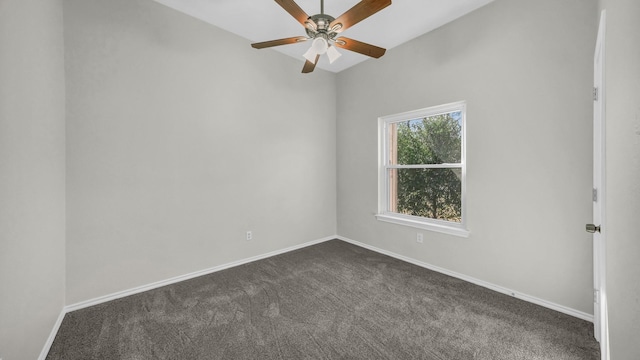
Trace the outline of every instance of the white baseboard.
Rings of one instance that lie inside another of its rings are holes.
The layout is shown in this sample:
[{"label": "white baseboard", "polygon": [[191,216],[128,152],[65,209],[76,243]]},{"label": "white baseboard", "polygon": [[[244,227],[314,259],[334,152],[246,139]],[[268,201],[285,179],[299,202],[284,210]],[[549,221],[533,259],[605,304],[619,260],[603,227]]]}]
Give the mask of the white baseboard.
[{"label": "white baseboard", "polygon": [[66,313],[63,307],[58,317],[43,348],[37,360],[45,360],[54,341],[55,337],[58,332],[63,320]]},{"label": "white baseboard", "polygon": [[103,303],[113,300],[132,295],[147,291],[168,285],[206,275],[223,270],[278,255],[303,248],[338,238],[335,236],[330,236],[290,247],[255,256],[235,261],[210,268],[171,278],[114,293],[65,306],[64,311],[66,313]]},{"label": "white baseboard", "polygon": [[336,236],[337,239],[389,256],[434,271],[463,280],[519,299],[553,310],[590,322],[594,321],[593,315],[561,305],[500,286],[462,274],[455,272],[411,258],[388,251],[341,236]]}]

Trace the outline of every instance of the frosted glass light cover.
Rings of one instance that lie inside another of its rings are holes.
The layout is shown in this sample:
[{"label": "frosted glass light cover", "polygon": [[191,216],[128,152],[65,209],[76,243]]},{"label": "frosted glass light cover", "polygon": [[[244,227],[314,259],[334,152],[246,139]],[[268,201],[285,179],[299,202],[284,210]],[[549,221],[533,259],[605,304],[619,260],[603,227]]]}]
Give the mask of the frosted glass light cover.
[{"label": "frosted glass light cover", "polygon": [[322,37],[318,37],[313,40],[312,47],[316,52],[316,53],[321,55],[325,53],[327,51],[328,45],[327,41],[323,38]]},{"label": "frosted glass light cover", "polygon": [[340,54],[334,46],[332,46],[328,48],[326,52],[329,59],[330,64],[331,64],[341,56],[343,54]]},{"label": "frosted glass light cover", "polygon": [[315,63],[316,57],[318,55],[313,46],[309,48],[303,55],[304,58],[313,63]]}]

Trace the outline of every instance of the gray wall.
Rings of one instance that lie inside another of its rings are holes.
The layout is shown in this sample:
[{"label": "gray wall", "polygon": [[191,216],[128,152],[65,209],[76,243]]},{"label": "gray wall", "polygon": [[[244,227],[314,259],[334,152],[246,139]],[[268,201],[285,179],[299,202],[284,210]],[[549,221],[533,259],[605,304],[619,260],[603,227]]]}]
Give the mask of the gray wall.
[{"label": "gray wall", "polygon": [[[321,70],[307,76],[300,74],[303,62],[269,50],[252,50],[248,41],[149,0],[64,0],[67,89],[67,200],[68,220],[67,257],[67,305],[336,234],[335,163],[335,75]],[[253,231],[253,241],[245,241],[245,231]]]},{"label": "gray wall", "polygon": [[[456,21],[391,50],[379,61],[370,61],[341,73],[338,78],[338,233],[343,236],[592,315],[592,242],[583,225],[591,219],[592,139],[592,105],[593,53],[597,28],[596,1],[569,0],[553,1],[498,0]],[[373,215],[377,210],[377,117],[460,100],[467,100],[467,207],[469,238],[462,238],[377,221]],[[424,244],[416,244],[416,232],[424,232]]]},{"label": "gray wall", "polygon": [[637,19],[640,12],[640,2],[633,0],[617,0],[615,1],[600,1],[600,9],[606,9],[607,15],[605,65],[606,140],[607,222],[603,227],[607,235],[607,280],[609,325],[611,353],[612,359],[636,359],[640,357],[640,344],[637,339],[640,332],[640,263],[637,258],[640,253],[640,238],[637,227],[640,214],[640,133],[640,24]]},{"label": "gray wall", "polygon": [[65,269],[64,247],[65,237],[65,141],[63,24],[61,0],[1,0],[0,5],[0,285],[0,357],[6,360],[37,358],[64,305]]}]

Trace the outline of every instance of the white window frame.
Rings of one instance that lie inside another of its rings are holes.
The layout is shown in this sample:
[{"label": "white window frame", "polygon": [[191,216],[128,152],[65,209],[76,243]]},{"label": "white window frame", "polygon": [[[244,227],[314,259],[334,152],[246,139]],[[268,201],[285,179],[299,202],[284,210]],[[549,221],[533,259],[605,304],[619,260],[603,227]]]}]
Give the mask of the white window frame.
[{"label": "white window frame", "polygon": [[[466,209],[466,101],[460,101],[452,103],[445,104],[378,118],[379,150],[378,210],[376,216],[377,220],[438,232],[467,238],[470,234],[467,228]],[[461,168],[461,223],[403,214],[389,211],[389,181],[388,170],[394,168]],[[448,164],[434,164],[395,166],[389,165],[389,133],[388,128],[391,123],[401,122],[439,115],[458,111],[462,113],[461,123],[461,166]]]}]

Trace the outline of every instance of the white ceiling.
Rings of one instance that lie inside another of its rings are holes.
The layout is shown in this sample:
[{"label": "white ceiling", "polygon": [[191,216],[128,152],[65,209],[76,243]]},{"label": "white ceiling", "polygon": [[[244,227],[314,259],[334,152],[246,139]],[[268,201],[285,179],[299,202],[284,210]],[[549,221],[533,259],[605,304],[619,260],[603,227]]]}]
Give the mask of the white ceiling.
[{"label": "white ceiling", "polygon": [[[489,3],[494,0],[394,0],[390,6],[346,30],[341,35],[388,49],[392,48],[439,27]],[[289,37],[306,35],[304,28],[273,0],[154,0],[160,3],[204,21],[254,42],[259,42]],[[353,52],[339,49],[343,56],[330,65],[326,56],[322,56],[317,67],[336,73],[370,58]],[[310,45],[310,41],[303,43],[280,46],[256,51],[271,51],[275,50],[299,59],[301,69],[304,63],[302,55]],[[325,13],[336,18],[356,4],[360,0],[325,0]],[[320,12],[320,0],[296,0],[297,4],[310,16]]]}]

